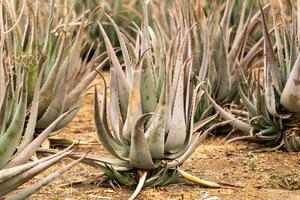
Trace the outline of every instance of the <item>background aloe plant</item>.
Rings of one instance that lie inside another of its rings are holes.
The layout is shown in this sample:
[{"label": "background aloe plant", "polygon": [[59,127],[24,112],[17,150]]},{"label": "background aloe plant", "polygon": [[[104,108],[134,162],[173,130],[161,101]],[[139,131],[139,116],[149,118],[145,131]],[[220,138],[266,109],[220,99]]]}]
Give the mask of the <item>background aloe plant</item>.
[{"label": "background aloe plant", "polygon": [[[70,116],[78,109],[75,107],[64,110],[65,107],[59,108],[61,111],[56,117],[51,119],[51,112],[46,113],[49,117],[48,122],[43,128],[39,135],[34,140],[33,137],[39,122],[39,112],[41,108],[41,99],[43,96],[43,83],[49,81],[45,75],[49,65],[50,60],[44,59],[41,48],[42,42],[36,39],[37,33],[36,28],[38,19],[33,10],[30,4],[25,4],[28,2],[24,1],[19,6],[17,2],[1,2],[0,7],[0,49],[1,53],[0,76],[0,181],[0,195],[1,197],[11,192],[43,171],[52,166],[71,153],[73,145],[67,149],[54,155],[32,162],[28,162],[46,138],[53,132],[61,127]],[[15,195],[9,196],[8,199],[24,199],[69,169],[81,160],[78,160],[60,169],[55,173],[50,175],[43,180]],[[62,55],[58,55],[58,60],[54,66],[60,64]],[[46,110],[52,107],[57,103],[51,103]],[[57,76],[61,75],[68,76],[69,74],[56,73]],[[54,88],[56,82],[56,78],[51,84]],[[26,22],[25,28],[21,24],[21,22]],[[78,46],[78,38],[74,43]],[[49,51],[56,51],[52,48],[47,50]],[[57,106],[52,112],[57,112]],[[74,61],[79,60],[71,56]],[[48,40],[44,40],[46,45]],[[69,65],[64,64],[64,68]],[[21,8],[19,12],[17,7]],[[63,80],[69,80],[64,77]],[[81,28],[83,30],[83,22]],[[88,83],[85,83],[86,87]]]},{"label": "background aloe plant", "polygon": [[[251,74],[248,79],[243,73],[241,77],[241,82],[239,90],[240,95],[247,109],[246,119],[250,125],[251,135],[243,137],[236,138],[230,141],[235,141],[240,140],[261,143],[275,147],[269,150],[275,150],[283,146],[289,151],[299,151],[299,108],[299,104],[298,100],[299,96],[298,80],[299,62],[299,35],[298,31],[299,17],[294,12],[289,23],[283,4],[280,4],[280,11],[281,25],[280,25],[274,4],[272,8],[271,17],[273,21],[274,31],[274,37],[276,50],[273,49],[272,42],[272,37],[268,30],[266,16],[262,14],[262,28],[264,35],[264,73],[256,75]],[[298,1],[298,7],[292,6],[293,10],[299,9],[300,3]]]},{"label": "background aloe plant", "polygon": [[[87,88],[96,76],[95,72],[91,70],[91,67],[102,68],[106,60],[98,51],[91,53],[92,47],[100,47],[96,41],[92,46],[88,46],[84,39],[86,29],[94,13],[92,11],[89,16],[81,15],[79,21],[74,17],[70,11],[64,18],[60,18],[60,9],[59,4],[54,1],[47,3],[42,3],[38,1],[22,1],[22,4],[16,0],[15,2],[8,2],[3,5],[3,22],[5,21],[9,27],[16,26],[6,34],[7,50],[6,59],[12,62],[12,66],[7,73],[17,73],[21,70],[22,66],[28,68],[27,79],[26,79],[28,91],[27,94],[27,105],[32,104],[34,91],[37,84],[38,73],[42,72],[43,76],[40,85],[38,99],[38,107],[36,109],[37,120],[34,126],[36,134],[44,130],[57,118],[65,112],[69,111],[81,106]],[[55,130],[59,130],[70,122],[76,116],[78,109],[65,118],[56,126]],[[30,134],[25,136],[27,145],[33,137],[33,129]],[[82,50],[87,47],[91,50],[86,53],[86,56],[82,57]],[[78,27],[78,31],[73,35],[74,30]],[[25,26],[21,25],[25,22]]]},{"label": "background aloe plant", "polygon": [[[71,110],[63,114],[51,124],[35,139],[27,144],[23,135],[31,135],[36,121],[37,113],[39,90],[40,83],[42,79],[42,72],[38,77],[31,108],[27,110],[27,96],[28,92],[27,79],[28,69],[26,65],[18,66],[18,70],[13,75],[9,73],[11,66],[7,58],[2,57],[4,62],[1,62],[1,72],[0,85],[1,89],[4,88],[3,93],[1,93],[0,110],[0,195],[1,197],[13,191],[23,184],[30,180],[35,176],[55,164],[68,155],[72,151],[71,149],[74,145],[54,155],[32,162],[28,162],[42,143],[62,120],[72,112],[75,110]],[[59,176],[80,161],[80,159],[60,169],[55,173],[50,175],[43,180],[30,187],[23,189],[22,192],[8,197],[7,199],[23,199],[29,196],[40,188]],[[8,41],[2,40],[1,43],[1,48],[2,56],[11,52],[3,44]],[[3,24],[1,27],[1,39],[5,38]]]}]

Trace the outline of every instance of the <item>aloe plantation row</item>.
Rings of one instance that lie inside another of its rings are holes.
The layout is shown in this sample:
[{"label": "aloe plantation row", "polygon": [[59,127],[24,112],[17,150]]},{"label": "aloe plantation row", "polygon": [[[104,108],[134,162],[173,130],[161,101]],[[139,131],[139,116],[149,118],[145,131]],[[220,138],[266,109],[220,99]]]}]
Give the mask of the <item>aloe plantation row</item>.
[{"label": "aloe plantation row", "polygon": [[[129,199],[134,199],[144,187],[156,187],[174,183],[180,176],[203,187],[221,188],[225,185],[200,179],[184,171],[181,166],[210,134],[237,132],[239,136],[226,142],[244,142],[261,144],[261,151],[300,151],[300,0],[283,1],[219,0],[210,1],[190,0],[163,1],[145,0],[84,1],[26,0],[2,0],[0,6],[0,199],[25,199],[80,162],[102,170],[109,179],[125,186],[135,186],[136,190]],[[42,145],[51,136],[56,135],[73,120],[82,105],[89,88],[94,91],[94,118],[96,134],[100,143],[111,156],[107,158],[76,151],[77,142],[62,150],[52,149],[43,149]],[[31,179],[59,162],[66,157],[69,163],[35,183]],[[109,82],[102,75],[102,70],[109,71]],[[101,81],[101,86],[93,84],[96,77]],[[37,153],[44,155],[38,158]]]}]

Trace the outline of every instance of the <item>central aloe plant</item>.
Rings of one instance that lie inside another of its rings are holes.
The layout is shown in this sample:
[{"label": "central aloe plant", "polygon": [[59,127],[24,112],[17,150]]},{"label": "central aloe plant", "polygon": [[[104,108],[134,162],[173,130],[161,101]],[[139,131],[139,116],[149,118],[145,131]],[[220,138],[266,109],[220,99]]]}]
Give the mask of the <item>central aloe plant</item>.
[{"label": "central aloe plant", "polygon": [[[197,126],[198,133],[194,130],[193,118],[196,104],[200,101],[202,95],[199,92],[201,84],[197,85],[193,84],[194,73],[192,67],[190,36],[191,29],[186,26],[179,28],[177,34],[172,40],[171,44],[166,43],[162,35],[153,31],[148,25],[146,2],[144,19],[142,28],[137,30],[138,34],[135,45],[125,38],[113,20],[109,18],[117,34],[120,44],[126,70],[125,74],[103,27],[99,24],[105,43],[111,65],[110,76],[110,93],[108,97],[106,81],[100,73],[103,83],[103,91],[102,106],[100,111],[97,89],[95,93],[95,120],[98,137],[104,147],[116,159],[104,159],[92,161],[93,165],[99,166],[109,177],[124,185],[138,185],[136,191],[131,198],[135,197],[143,186],[161,186],[170,183],[178,178],[179,174],[197,183],[213,187],[219,187],[218,184],[200,180],[186,173],[179,168],[211,130],[225,122],[218,124],[206,130],[202,128],[218,116],[216,115],[203,119]],[[108,101],[110,110],[110,119],[107,112]],[[139,177],[139,183],[135,180]]]}]

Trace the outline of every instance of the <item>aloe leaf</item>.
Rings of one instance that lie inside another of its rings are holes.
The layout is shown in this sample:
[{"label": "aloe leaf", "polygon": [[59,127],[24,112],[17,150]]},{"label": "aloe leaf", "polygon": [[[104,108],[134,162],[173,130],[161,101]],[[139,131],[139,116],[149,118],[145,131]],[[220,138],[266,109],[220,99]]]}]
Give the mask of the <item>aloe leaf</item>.
[{"label": "aloe leaf", "polygon": [[132,200],[135,199],[141,190],[144,185],[147,175],[147,171],[141,171],[137,172],[139,173],[139,179],[138,184],[134,192],[128,200]]},{"label": "aloe leaf", "polygon": [[31,157],[45,140],[54,129],[55,129],[56,125],[68,115],[74,111],[75,110],[71,110],[65,113],[60,116],[52,123],[37,137],[27,146],[17,154],[16,154],[10,162],[6,165],[5,166],[6,168],[22,164],[28,161]]},{"label": "aloe leaf", "polygon": [[25,148],[32,140],[33,138],[36,125],[37,118],[39,105],[40,91],[40,87],[43,75],[44,67],[42,67],[41,71],[37,80],[34,92],[33,99],[31,105],[30,114],[29,119],[26,125],[25,133],[24,134],[21,142],[19,146],[18,151],[19,152]]},{"label": "aloe leaf", "polygon": [[123,71],[116,55],[110,42],[108,37],[101,24],[99,23],[100,30],[104,39],[104,40],[107,50],[110,62],[111,62],[113,68],[115,69],[116,75],[118,82],[117,81],[118,87],[119,97],[120,101],[121,109],[122,116],[126,116],[127,112],[129,97],[129,84]]},{"label": "aloe leaf", "polygon": [[186,137],[187,127],[185,119],[184,102],[184,72],[182,68],[179,78],[178,83],[178,84],[176,88],[176,94],[172,113],[171,122],[171,126],[169,130],[165,145],[165,152],[169,152],[170,150],[174,150],[178,148],[184,144]]},{"label": "aloe leaf", "polygon": [[[76,81],[76,79],[75,78],[80,70],[82,62],[81,61],[81,57],[80,55],[82,47],[84,35],[85,23],[85,16],[83,15],[79,29],[77,33],[76,38],[72,46],[68,55],[63,64],[64,65],[65,63],[68,67],[73,69],[67,74],[67,80],[70,81]],[[59,78],[60,81],[63,78]],[[63,76],[66,74],[62,74]]]},{"label": "aloe leaf", "polygon": [[20,200],[28,198],[30,196],[44,186],[48,184],[69,170],[74,166],[80,162],[84,157],[81,157],[81,158],[69,164],[64,166],[53,173],[49,175],[40,181],[33,185],[20,191],[16,194],[7,198],[9,200]]},{"label": "aloe leaf", "polygon": [[149,177],[145,182],[144,186],[147,187],[153,187],[155,186],[155,182],[158,181],[156,180],[163,176],[164,172],[168,169],[164,168],[160,168],[162,169],[157,169],[155,173],[151,174],[151,176],[149,176]]},{"label": "aloe leaf", "polygon": [[238,87],[238,91],[240,95],[242,100],[245,105],[251,116],[256,116],[257,113],[255,105],[254,106],[250,100],[249,100],[242,89],[240,85]]},{"label": "aloe leaf", "polygon": [[6,195],[6,194],[15,189],[26,182],[31,179],[38,174],[57,163],[58,162],[63,158],[67,156],[70,152],[66,152],[66,153],[59,155],[52,159],[38,165],[28,170],[9,179],[5,181],[0,183],[1,190],[0,191],[0,196]]},{"label": "aloe leaf", "polygon": [[142,103],[143,113],[145,113],[154,112],[157,105],[157,99],[155,87],[156,85],[156,76],[154,75],[155,71],[154,67],[153,59],[151,55],[153,54],[150,42],[150,29],[148,26],[148,15],[147,4],[143,4],[144,15],[142,24],[141,39],[141,53],[145,53],[144,54],[145,59],[143,59],[142,76],[141,89],[141,93]]},{"label": "aloe leaf", "polygon": [[78,97],[77,101],[70,107],[69,108],[65,108],[64,111],[67,112],[73,110],[75,110],[72,112],[63,119],[62,120],[62,121],[58,123],[53,132],[50,134],[51,136],[56,134],[63,128],[72,121],[79,111],[79,109],[83,102],[85,95]]},{"label": "aloe leaf", "polygon": [[188,147],[184,152],[184,153],[180,155],[180,156],[175,159],[170,161],[170,162],[167,163],[167,166],[170,168],[181,165],[193,152],[197,147],[199,144],[199,142],[198,142],[201,135],[201,133],[195,133],[193,136],[192,141],[190,145]]},{"label": "aloe leaf", "polygon": [[165,128],[166,122],[167,107],[165,97],[166,99],[165,92],[165,85],[164,88],[161,94],[160,101],[158,105],[158,109],[153,116],[152,116],[150,125],[148,129],[146,130],[145,134],[149,145],[149,149],[151,153],[151,156],[156,159],[162,159],[164,156],[165,136],[165,132],[166,132]]},{"label": "aloe leaf", "polygon": [[126,174],[126,171],[125,173],[121,173],[117,171],[114,167],[110,167],[110,171],[111,171],[114,178],[115,179],[120,183],[123,185],[128,186],[134,185],[136,182],[131,176]]},{"label": "aloe leaf", "polygon": [[156,167],[152,159],[149,147],[146,139],[144,133],[143,128],[144,122],[146,119],[150,114],[144,114],[138,119],[136,121],[132,129],[131,141],[130,152],[129,158],[130,166],[141,169],[152,169],[156,168]]},{"label": "aloe leaf", "polygon": [[65,34],[62,34],[62,38],[60,42],[59,40],[57,43],[59,46],[57,50],[57,53],[56,58],[54,63],[51,67],[51,71],[48,73],[46,77],[47,77],[44,83],[41,88],[41,95],[46,93],[48,91],[53,89],[53,83],[55,83],[63,59],[63,53],[65,48],[66,36]]},{"label": "aloe leaf", "polygon": [[45,157],[41,159],[31,162],[30,162],[20,165],[8,168],[2,169],[0,171],[0,182],[2,182],[25,171],[42,163],[49,160],[68,151],[72,148],[74,147],[74,145],[70,145],[69,147],[50,156]]},{"label": "aloe leaf", "polygon": [[242,121],[237,119],[230,113],[226,111],[215,102],[210,96],[206,91],[206,96],[213,106],[219,113],[224,120],[234,120],[230,122],[231,125],[240,130],[244,132],[250,132],[252,128],[250,125]]},{"label": "aloe leaf", "polygon": [[279,27],[276,21],[276,17],[274,12],[275,12],[273,7],[271,7],[272,19],[273,21],[275,34],[276,42],[277,53],[278,57],[279,65],[283,65],[284,63],[284,55],[282,42],[279,30]]},{"label": "aloe leaf", "polygon": [[281,105],[282,105],[290,111],[296,113],[300,113],[300,54],[298,54],[297,59],[295,63],[289,76],[281,96],[280,101]]},{"label": "aloe leaf", "polygon": [[276,116],[277,115],[275,99],[275,95],[273,85],[273,79],[270,73],[269,64],[265,57],[264,62],[264,78],[265,92],[264,92],[266,104],[268,111],[274,116]]},{"label": "aloe leaf", "polygon": [[153,72],[150,67],[146,67],[143,71],[142,76],[141,91],[142,105],[143,113],[154,112],[156,107],[157,107],[157,100],[155,86],[155,82],[153,76]]},{"label": "aloe leaf", "polygon": [[22,88],[21,91],[22,92],[20,101],[19,102],[18,106],[12,121],[10,125],[4,134],[0,136],[0,167],[2,167],[9,161],[11,157],[14,153],[18,146],[22,136],[25,120],[27,101],[27,94],[26,83],[24,83]]},{"label": "aloe leaf", "polygon": [[273,141],[279,139],[281,136],[281,134],[276,134],[280,132],[278,129],[279,128],[274,127],[270,127],[268,128],[263,130],[256,134],[256,138],[257,137],[261,140],[269,141]]},{"label": "aloe leaf", "polygon": [[[109,128],[107,117],[107,85],[105,79],[101,73],[96,69],[95,70],[99,75],[100,76],[103,83],[103,94],[101,110],[101,117],[103,124],[104,127],[106,131],[109,135],[109,136],[112,140],[114,136],[121,145],[122,145],[126,144],[123,139],[119,132],[116,133],[118,134],[112,134]],[[116,109],[119,108],[118,106]]]},{"label": "aloe leaf", "polygon": [[[108,165],[118,166],[124,168],[129,168],[129,162],[115,158],[102,158],[98,156],[94,155],[88,155],[84,157],[84,158],[81,162],[86,164],[88,165],[95,166],[107,164]],[[54,149],[38,149],[38,152],[45,153],[47,153],[54,154],[62,152]],[[82,155],[81,153],[71,153],[67,156],[73,159],[78,159],[83,156]]]},{"label": "aloe leaf", "polygon": [[167,175],[167,179],[163,182],[161,186],[167,185],[174,182],[178,179],[179,175],[179,173],[177,169],[173,169],[171,175],[169,172]]},{"label": "aloe leaf", "polygon": [[232,84],[232,80],[231,78],[229,65],[228,58],[226,54],[226,49],[223,37],[221,35],[219,39],[220,43],[219,54],[218,53],[219,58],[216,58],[219,60],[224,59],[224,62],[220,63],[221,64],[216,64],[218,68],[217,70],[218,70],[219,79],[217,97],[218,99],[222,100],[228,97],[228,93],[231,89]]},{"label": "aloe leaf", "polygon": [[200,82],[204,81],[207,76],[208,71],[211,60],[212,51],[212,47],[210,35],[210,30],[208,24],[208,23],[204,14],[203,15],[204,19],[205,17],[205,22],[201,24],[203,24],[203,30],[209,30],[207,31],[203,31],[204,37],[203,51],[202,63],[199,72],[199,82]]},{"label": "aloe leaf", "polygon": [[209,118],[206,118],[197,122],[193,125],[194,129],[193,127],[193,132],[199,131],[199,130],[211,122],[215,119],[216,119],[219,114],[217,113],[213,115],[208,117]]},{"label": "aloe leaf", "polygon": [[100,115],[100,112],[98,100],[98,93],[96,88],[95,88],[94,107],[94,118],[96,126],[96,129],[97,135],[100,141],[104,146],[105,149],[114,156],[119,159],[123,160],[127,160],[126,158],[121,155],[127,154],[126,153],[126,149],[123,147],[117,144],[117,142],[114,138],[110,136],[110,133],[108,133],[104,126],[103,120]]},{"label": "aloe leaf", "polygon": [[183,154],[191,143],[192,142],[192,138],[195,131],[194,126],[194,121],[195,111],[197,103],[197,97],[199,88],[202,86],[202,83],[200,83],[194,88],[192,96],[191,101],[190,115],[188,119],[189,123],[189,125],[186,131],[186,138],[184,144],[176,151],[178,152],[173,152],[170,154],[165,154],[165,158],[168,159],[175,159]]},{"label": "aloe leaf", "polygon": [[[45,128],[59,116],[64,112],[64,108],[66,100],[67,92],[69,84],[67,80],[68,72],[63,78],[61,81],[58,89],[54,95],[52,102],[48,105],[48,107],[41,117],[40,117],[36,123],[36,128],[39,129],[43,129]],[[67,71],[69,72],[69,68]]]},{"label": "aloe leaf", "polygon": [[224,121],[215,124],[211,126],[203,132],[196,132],[193,136],[192,142],[191,143],[183,154],[179,157],[167,163],[167,167],[170,168],[177,166],[180,166],[195,150],[198,146],[207,136],[210,132],[219,127],[222,126],[226,125],[232,122],[232,119]]},{"label": "aloe leaf", "polygon": [[130,141],[132,129],[136,120],[142,115],[142,111],[141,92],[141,70],[133,70],[132,73],[132,84],[131,82],[129,101],[127,115],[123,130],[123,134],[124,138],[128,141]]},{"label": "aloe leaf", "polygon": [[[68,108],[75,103],[82,94],[86,89],[92,82],[95,78],[97,74],[97,72],[96,71],[92,71],[90,72],[79,81],[81,82],[77,82],[74,87],[72,87],[70,91],[68,93],[66,99],[65,107]],[[106,58],[94,69],[99,70],[101,70],[105,65],[108,60],[108,58]]]},{"label": "aloe leaf", "polygon": [[[117,78],[115,72],[115,70],[111,68],[110,71],[110,112],[111,118],[110,116],[111,121],[112,129],[115,135],[119,141],[124,141],[121,127],[123,127],[123,123],[121,113],[119,101],[119,95],[117,85]],[[125,117],[124,120],[126,119]]]},{"label": "aloe leaf", "polygon": [[106,14],[107,17],[113,26],[117,34],[118,40],[120,44],[121,49],[124,60],[125,65],[126,69],[127,81],[128,79],[129,84],[131,83],[132,73],[131,63],[129,54],[123,34],[120,31],[118,27],[114,21],[110,16]]},{"label": "aloe leaf", "polygon": [[260,11],[261,9],[262,21],[262,25],[264,38],[266,51],[266,56],[267,62],[269,66],[274,86],[278,94],[281,94],[283,87],[282,77],[280,72],[280,68],[276,60],[275,54],[273,48],[271,41],[270,36],[268,32],[267,25],[265,17],[264,12],[259,2]]},{"label": "aloe leaf", "polygon": [[7,83],[5,88],[3,96],[0,102],[1,102],[0,106],[0,139],[2,134],[1,134],[4,130],[5,122],[5,114],[7,102],[8,95],[9,83]]},{"label": "aloe leaf", "polygon": [[[180,157],[184,154],[186,153],[186,152],[190,147],[190,145],[192,145],[194,139],[195,141],[195,136],[192,135],[194,134],[191,134],[190,139],[182,149],[181,147],[181,150],[175,153],[169,154],[171,155],[166,155],[165,157],[169,159],[176,159]],[[194,128],[194,129],[193,133],[197,131],[194,130],[199,127],[199,129],[197,130],[201,129],[200,127],[202,127],[206,125],[217,118],[218,117],[218,113],[217,113],[214,115],[209,117],[198,122],[196,126],[198,127]],[[197,132],[196,134],[198,134]]]}]

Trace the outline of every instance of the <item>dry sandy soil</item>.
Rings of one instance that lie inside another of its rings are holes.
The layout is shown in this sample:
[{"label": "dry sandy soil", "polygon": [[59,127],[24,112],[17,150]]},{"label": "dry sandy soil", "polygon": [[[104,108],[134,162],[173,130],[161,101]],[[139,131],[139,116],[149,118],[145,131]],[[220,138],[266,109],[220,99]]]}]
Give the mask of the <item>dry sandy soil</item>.
[{"label": "dry sandy soil", "polygon": [[[234,184],[243,187],[241,188],[206,189],[180,179],[174,184],[160,188],[147,188],[142,191],[137,199],[144,200],[149,199],[205,199],[213,200],[217,199],[228,200],[300,200],[300,153],[289,153],[280,151],[263,153],[254,153],[250,151],[249,145],[237,143],[233,144],[225,145],[224,141],[224,136],[219,136],[210,138],[198,147],[197,151],[186,162],[183,167],[185,170],[201,178],[217,182]],[[41,200],[39,199],[52,200],[67,199],[71,200],[76,199],[80,200],[87,199],[127,199],[135,188],[117,187],[113,188],[108,184],[99,182],[104,179],[102,172],[98,170],[82,164],[79,164],[60,178],[41,190],[30,198],[33,200]],[[62,138],[67,138],[75,141],[79,140],[88,144],[80,145],[77,150],[81,152],[90,152],[101,157],[107,155],[102,147],[98,142],[94,129],[92,112],[92,107],[93,101],[92,96],[88,96],[76,119],[58,136]],[[40,178],[53,171],[58,167],[71,161],[67,159],[57,166],[49,170],[36,178]]]}]

